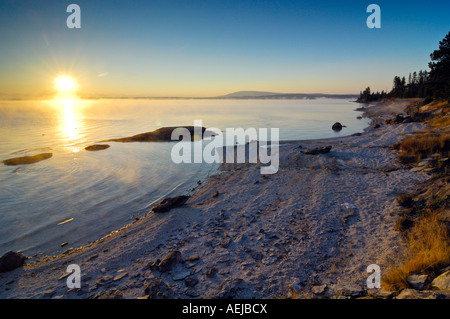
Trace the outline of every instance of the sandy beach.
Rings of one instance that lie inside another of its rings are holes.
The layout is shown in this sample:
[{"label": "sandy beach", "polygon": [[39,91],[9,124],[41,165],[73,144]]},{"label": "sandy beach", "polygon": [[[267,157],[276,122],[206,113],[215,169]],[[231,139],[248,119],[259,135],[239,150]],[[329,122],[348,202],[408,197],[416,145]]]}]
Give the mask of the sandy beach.
[{"label": "sandy beach", "polygon": [[[378,264],[384,272],[394,263],[393,257],[401,253],[403,248],[401,236],[393,228],[396,217],[393,213],[398,207],[396,199],[399,193],[412,190],[416,184],[430,177],[424,172],[415,173],[397,161],[397,155],[390,147],[409,134],[423,129],[426,124],[414,122],[387,126],[384,121],[404,112],[409,101],[398,100],[393,103],[380,103],[364,109],[364,116],[372,118],[372,125],[363,133],[345,137],[302,141],[287,141],[280,143],[280,170],[274,175],[261,175],[258,164],[224,165],[220,174],[210,177],[184,205],[164,213],[151,213],[91,244],[80,248],[69,249],[60,256],[44,258],[38,262],[28,261],[24,267],[0,275],[0,298],[139,298],[143,297],[194,298],[269,298],[298,297],[303,298],[355,296],[366,294],[367,265]],[[78,264],[81,270],[81,288],[67,288],[67,266],[71,264]],[[314,155],[303,154],[302,150],[332,145],[330,153]]]}]

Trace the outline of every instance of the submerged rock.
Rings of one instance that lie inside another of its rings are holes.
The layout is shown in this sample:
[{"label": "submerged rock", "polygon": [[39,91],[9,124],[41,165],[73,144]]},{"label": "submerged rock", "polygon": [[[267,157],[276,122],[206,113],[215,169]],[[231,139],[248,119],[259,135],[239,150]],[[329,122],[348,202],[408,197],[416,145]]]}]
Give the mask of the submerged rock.
[{"label": "submerged rock", "polygon": [[32,156],[28,156],[13,158],[5,160],[3,160],[3,163],[10,166],[17,165],[32,164],[52,157],[53,153],[42,153]]},{"label": "submerged rock", "polygon": [[[205,136],[211,137],[215,135],[215,133],[211,131],[206,131],[206,127],[184,126],[178,127],[163,127],[158,129],[154,131],[143,133],[128,137],[113,139],[105,140],[101,142],[124,142],[122,143],[131,142],[166,142],[177,141],[180,139],[172,140],[172,131],[179,129],[180,131],[180,136],[183,131],[183,129],[187,129],[190,133],[191,141],[195,141],[201,139]],[[196,136],[197,130],[201,129],[201,136]]]},{"label": "submerged rock", "polygon": [[85,147],[85,150],[88,151],[97,151],[106,149],[110,147],[110,145],[106,144],[96,144],[92,145]]},{"label": "submerged rock", "polygon": [[13,251],[9,251],[1,257],[0,258],[0,273],[7,272],[15,269],[22,266],[27,258],[27,257],[22,254],[18,252]]}]

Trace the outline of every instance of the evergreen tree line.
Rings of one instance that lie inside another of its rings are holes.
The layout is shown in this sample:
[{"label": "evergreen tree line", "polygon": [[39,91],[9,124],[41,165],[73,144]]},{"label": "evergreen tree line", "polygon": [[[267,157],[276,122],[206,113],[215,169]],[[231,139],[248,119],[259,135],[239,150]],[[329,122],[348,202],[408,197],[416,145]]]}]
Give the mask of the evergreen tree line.
[{"label": "evergreen tree line", "polygon": [[409,74],[408,80],[404,77],[395,76],[393,80],[393,86],[391,92],[371,92],[370,86],[360,93],[359,102],[366,102],[375,101],[387,98],[425,98],[429,100],[434,99],[445,99],[450,100],[450,31],[443,40],[439,42],[439,49],[430,54],[431,61],[428,65],[430,70],[415,72]]}]

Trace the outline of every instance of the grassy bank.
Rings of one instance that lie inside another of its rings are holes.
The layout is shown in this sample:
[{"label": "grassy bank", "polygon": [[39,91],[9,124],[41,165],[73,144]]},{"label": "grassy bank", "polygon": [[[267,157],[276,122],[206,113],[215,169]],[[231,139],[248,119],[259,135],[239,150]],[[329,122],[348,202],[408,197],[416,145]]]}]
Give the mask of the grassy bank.
[{"label": "grassy bank", "polygon": [[385,290],[396,291],[411,287],[407,277],[414,274],[425,274],[433,278],[441,269],[450,265],[450,234],[449,230],[450,220],[449,212],[450,204],[450,187],[448,183],[450,179],[449,168],[450,134],[449,101],[435,101],[424,105],[417,103],[412,104],[408,110],[408,118],[415,121],[419,120],[428,123],[427,130],[405,138],[402,142],[396,144],[392,147],[399,152],[399,161],[417,169],[425,168],[432,177],[420,185],[416,191],[408,194],[401,194],[398,199],[398,203],[403,208],[398,213],[398,218],[395,228],[402,234],[406,241],[407,248],[403,255],[399,257],[399,263],[383,276],[382,283]]}]

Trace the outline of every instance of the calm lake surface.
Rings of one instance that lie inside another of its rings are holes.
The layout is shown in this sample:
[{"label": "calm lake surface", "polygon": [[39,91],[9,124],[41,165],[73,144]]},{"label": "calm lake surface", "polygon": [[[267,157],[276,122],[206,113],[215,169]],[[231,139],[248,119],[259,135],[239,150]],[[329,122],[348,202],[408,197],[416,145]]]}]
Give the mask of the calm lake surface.
[{"label": "calm lake surface", "polygon": [[[174,164],[171,159],[171,150],[175,142],[159,143],[121,143],[107,142],[111,147],[105,150],[94,152],[84,151],[85,147],[106,139],[124,137],[154,130],[164,126],[183,126],[194,125],[194,120],[201,120],[205,128],[215,127],[223,131],[227,128],[279,128],[280,140],[311,139],[349,135],[363,130],[369,123],[368,119],[358,119],[357,104],[344,99],[286,100],[215,100],[101,99],[94,100],[4,101],[0,101],[0,160],[49,152],[54,153],[52,158],[31,165],[8,166],[0,164],[0,256],[10,250],[22,251],[29,256],[39,253],[48,254],[60,253],[71,247],[79,247],[116,230],[148,212],[154,203],[164,197],[188,193],[196,186],[198,180],[203,181],[217,170],[218,164]],[[337,133],[331,130],[332,124],[338,121],[348,127]],[[62,242],[68,242],[67,246],[61,247]]]}]

